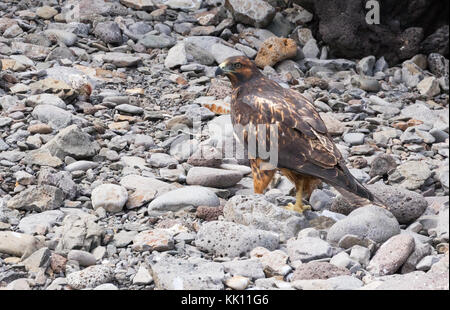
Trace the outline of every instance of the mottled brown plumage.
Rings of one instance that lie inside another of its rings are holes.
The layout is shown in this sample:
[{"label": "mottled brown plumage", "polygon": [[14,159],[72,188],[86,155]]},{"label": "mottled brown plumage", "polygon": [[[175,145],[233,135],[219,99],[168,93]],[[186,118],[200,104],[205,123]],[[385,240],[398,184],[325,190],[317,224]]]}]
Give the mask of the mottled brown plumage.
[{"label": "mottled brown plumage", "polygon": [[[231,104],[231,117],[233,125],[264,124],[277,124],[278,130],[278,167],[261,167],[265,162],[256,155],[256,159],[251,159],[255,193],[262,193],[269,183],[277,169],[296,185],[297,192],[297,206],[301,206],[301,201],[303,192],[310,194],[315,187],[323,181],[333,186],[352,202],[358,204],[374,200],[373,195],[351,175],[345,164],[341,154],[332,140],[322,119],[311,103],[306,98],[296,91],[284,88],[277,83],[265,77],[251,60],[245,57],[240,56],[229,58],[219,66],[216,75],[223,74],[230,79],[233,89]],[[247,145],[248,132],[243,137],[242,144]]]}]

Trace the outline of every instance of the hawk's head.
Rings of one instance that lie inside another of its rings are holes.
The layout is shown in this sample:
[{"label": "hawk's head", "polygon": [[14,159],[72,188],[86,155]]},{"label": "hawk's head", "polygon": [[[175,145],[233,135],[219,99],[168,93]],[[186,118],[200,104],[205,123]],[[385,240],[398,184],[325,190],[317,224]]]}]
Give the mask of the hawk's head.
[{"label": "hawk's head", "polygon": [[256,76],[261,75],[260,71],[254,63],[248,58],[244,56],[235,56],[226,59],[225,61],[220,64],[215,73],[216,76],[222,75],[226,75],[230,80],[233,87],[235,87],[251,79]]}]

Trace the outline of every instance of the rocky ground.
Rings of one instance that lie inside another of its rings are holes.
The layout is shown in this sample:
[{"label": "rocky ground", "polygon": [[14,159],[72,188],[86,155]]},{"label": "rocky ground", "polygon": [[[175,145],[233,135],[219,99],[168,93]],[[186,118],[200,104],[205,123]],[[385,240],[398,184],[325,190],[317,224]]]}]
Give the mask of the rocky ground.
[{"label": "rocky ground", "polygon": [[[85,289],[449,289],[449,178],[448,59],[436,52],[421,54],[393,65],[381,57],[370,56],[360,59],[336,59],[331,56],[333,48],[323,43],[310,28],[315,13],[295,5],[274,9],[281,1],[229,1],[226,8],[221,0],[99,0],[63,1],[1,0],[0,5],[0,271],[0,289],[52,290]],[[356,177],[387,204],[389,211],[371,205],[354,210],[326,183],[308,198],[312,209],[302,215],[280,208],[295,199],[292,185],[284,176],[277,175],[265,195],[254,195],[248,161],[223,156],[223,146],[234,138],[229,129],[229,81],[213,78],[217,64],[232,55],[248,55],[271,78],[308,96],[317,108]]]}]

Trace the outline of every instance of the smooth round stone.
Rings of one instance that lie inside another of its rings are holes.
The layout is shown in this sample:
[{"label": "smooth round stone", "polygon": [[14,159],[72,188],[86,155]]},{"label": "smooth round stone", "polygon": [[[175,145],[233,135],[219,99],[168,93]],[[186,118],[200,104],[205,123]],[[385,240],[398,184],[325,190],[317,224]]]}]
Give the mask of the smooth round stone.
[{"label": "smooth round stone", "polygon": [[69,260],[73,260],[78,261],[79,265],[87,267],[88,266],[95,265],[96,261],[96,259],[94,255],[88,252],[80,250],[71,250],[68,254],[67,259]]},{"label": "smooth round stone", "polygon": [[123,208],[125,204],[128,199],[128,195],[127,190],[123,187],[118,185],[112,184],[104,184],[95,188],[92,192],[91,196],[92,204],[94,209],[102,208],[110,212],[120,212]]},{"label": "smooth round stone", "polygon": [[215,207],[220,205],[219,199],[214,192],[209,189],[198,186],[189,186],[183,188],[177,189],[166,193],[158,197],[152,201],[149,205],[148,210],[149,214],[155,213],[163,213],[169,211],[177,211],[186,207],[191,206],[197,207],[200,206],[211,206]]},{"label": "smooth round stone", "polygon": [[382,208],[375,206],[368,206],[359,208],[351,212],[346,218],[335,223],[329,230],[327,236],[327,240],[332,243],[337,244],[342,237],[349,234],[359,236],[357,237],[370,239],[378,243],[381,243],[387,240],[391,237],[400,233],[400,227],[398,222],[394,216],[388,211]]},{"label": "smooth round stone", "polygon": [[143,113],[144,111],[142,108],[128,104],[122,104],[117,106],[116,105],[115,109],[121,112],[130,113],[128,114],[138,115]]},{"label": "smooth round stone", "polygon": [[81,161],[77,161],[66,166],[65,170],[70,172],[75,171],[81,170],[84,171],[98,167],[99,164],[98,163],[89,161],[83,161],[85,160]]},{"label": "smooth round stone", "polygon": [[199,185],[208,187],[221,188],[226,188],[231,187],[237,184],[243,177],[241,172],[237,171],[219,169],[203,167],[195,167],[190,169],[188,173],[186,182],[190,185]]},{"label": "smooth round stone", "polygon": [[360,133],[348,133],[343,136],[343,140],[347,143],[351,144],[352,145],[360,145],[364,143],[364,134]]}]

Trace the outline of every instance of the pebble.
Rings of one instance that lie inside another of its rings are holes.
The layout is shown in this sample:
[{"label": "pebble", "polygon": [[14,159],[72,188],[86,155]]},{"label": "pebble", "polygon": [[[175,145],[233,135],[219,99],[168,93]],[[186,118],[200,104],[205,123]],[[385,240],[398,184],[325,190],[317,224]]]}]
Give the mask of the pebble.
[{"label": "pebble", "polygon": [[264,196],[246,196],[236,195],[227,202],[223,209],[223,215],[226,220],[245,225],[250,227],[274,232],[280,235],[282,241],[286,240],[297,235],[300,230],[309,226],[309,224],[305,217],[296,213],[288,211],[273,204],[264,199]]},{"label": "pebble", "polygon": [[335,223],[329,230],[327,236],[327,240],[332,243],[337,243],[341,238],[347,234],[352,234],[362,238],[370,239],[378,243],[381,243],[387,240],[391,237],[400,233],[400,229],[399,224],[395,217],[387,210],[374,206],[368,206],[359,208],[353,211],[344,219]]},{"label": "pebble", "polygon": [[232,289],[237,290],[245,290],[250,283],[250,281],[248,278],[241,276],[233,276],[225,281],[226,286]]},{"label": "pebble", "polygon": [[293,276],[292,281],[301,280],[323,279],[327,279],[340,276],[349,275],[351,274],[346,268],[338,267],[330,263],[324,262],[308,262],[308,263],[300,265],[295,271]]},{"label": "pebble", "polygon": [[304,263],[324,258],[328,258],[332,257],[333,252],[332,248],[326,241],[316,238],[306,237],[298,239],[289,239],[287,242],[287,251],[291,261],[300,260]]},{"label": "pebble", "polygon": [[387,275],[395,273],[408,258],[413,251],[415,244],[412,236],[404,234],[394,236],[385,242],[378,250],[370,261],[368,267],[367,265],[367,270],[376,275]]},{"label": "pebble", "polygon": [[121,186],[113,184],[102,184],[94,189],[91,194],[92,204],[94,209],[102,208],[109,212],[114,212],[112,213],[120,212],[123,208],[128,199],[128,194],[125,188]]},{"label": "pebble", "polygon": [[219,206],[220,202],[216,194],[212,191],[206,188],[198,186],[191,186],[188,187],[177,189],[166,193],[160,196],[155,199],[149,204],[148,209],[149,214],[164,213],[168,211],[177,211],[184,208],[192,206],[196,207],[201,206],[210,206],[214,207]]},{"label": "pebble", "polygon": [[151,275],[148,270],[144,266],[140,266],[137,272],[133,278],[133,284],[140,285],[147,285],[153,282],[153,279]]},{"label": "pebble", "polygon": [[187,176],[186,181],[188,185],[198,185],[207,187],[222,188],[226,188],[231,187],[237,184],[243,177],[241,173],[237,171],[226,170],[213,168],[203,167],[194,167],[189,170]]},{"label": "pebble", "polygon": [[73,272],[67,275],[67,284],[74,289],[80,290],[86,288],[94,288],[102,284],[108,283],[113,280],[113,273],[111,268],[105,265],[95,265],[86,268],[80,271]]},{"label": "pebble", "polygon": [[212,221],[202,225],[196,237],[195,245],[201,249],[221,257],[228,257],[230,258],[239,257],[248,253],[256,247],[261,246],[274,251],[278,246],[279,240],[279,236],[274,233],[250,228],[246,226],[230,222]]}]

